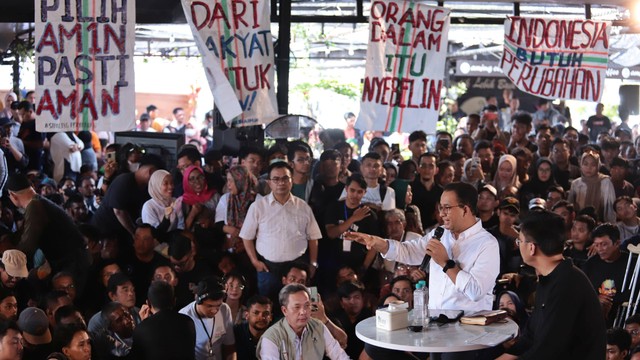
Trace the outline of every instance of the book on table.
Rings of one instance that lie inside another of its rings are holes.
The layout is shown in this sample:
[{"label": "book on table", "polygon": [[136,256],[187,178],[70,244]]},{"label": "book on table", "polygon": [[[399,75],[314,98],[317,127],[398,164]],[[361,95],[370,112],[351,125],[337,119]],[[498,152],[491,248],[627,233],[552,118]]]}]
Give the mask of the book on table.
[{"label": "book on table", "polygon": [[488,325],[495,322],[503,320],[507,317],[507,312],[504,310],[483,310],[464,316],[459,319],[462,324],[475,325]]}]

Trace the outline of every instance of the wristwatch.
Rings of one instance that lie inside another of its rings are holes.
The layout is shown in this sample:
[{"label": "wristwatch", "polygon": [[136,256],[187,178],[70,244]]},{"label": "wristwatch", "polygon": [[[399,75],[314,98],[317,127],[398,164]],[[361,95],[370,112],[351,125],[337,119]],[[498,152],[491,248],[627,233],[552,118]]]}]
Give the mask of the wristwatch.
[{"label": "wristwatch", "polygon": [[445,263],[445,266],[443,268],[443,272],[445,273],[450,269],[454,268],[456,266],[456,262],[454,260],[450,259]]}]

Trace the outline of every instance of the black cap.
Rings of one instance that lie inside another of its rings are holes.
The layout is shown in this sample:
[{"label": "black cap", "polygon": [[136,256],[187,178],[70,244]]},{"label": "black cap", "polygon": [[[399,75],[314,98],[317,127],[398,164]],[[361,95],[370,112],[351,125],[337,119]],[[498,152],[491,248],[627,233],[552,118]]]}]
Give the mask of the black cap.
[{"label": "black cap", "polygon": [[10,175],[7,181],[6,187],[8,191],[17,192],[26,189],[32,186],[32,184],[28,178],[22,174],[15,173]]}]

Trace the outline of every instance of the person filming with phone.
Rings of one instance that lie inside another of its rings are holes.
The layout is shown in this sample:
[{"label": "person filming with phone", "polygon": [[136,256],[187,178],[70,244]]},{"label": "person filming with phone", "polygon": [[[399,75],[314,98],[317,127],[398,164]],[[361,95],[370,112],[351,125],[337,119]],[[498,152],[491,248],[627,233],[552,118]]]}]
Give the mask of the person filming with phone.
[{"label": "person filming with phone", "polygon": [[[438,229],[418,239],[402,242],[384,239],[376,236],[355,232],[346,233],[344,239],[356,241],[381,253],[385,259],[397,261],[411,265],[419,265],[428,262],[429,276],[429,309],[462,310],[466,313],[491,309],[493,296],[492,292],[500,267],[498,242],[492,235],[482,228],[482,222],[476,217],[478,193],[472,185],[457,182],[449,184],[445,187],[437,207],[444,222],[443,226],[444,230],[440,239],[433,238]],[[462,352],[460,353],[432,354],[432,359],[474,359],[477,352]]]}]

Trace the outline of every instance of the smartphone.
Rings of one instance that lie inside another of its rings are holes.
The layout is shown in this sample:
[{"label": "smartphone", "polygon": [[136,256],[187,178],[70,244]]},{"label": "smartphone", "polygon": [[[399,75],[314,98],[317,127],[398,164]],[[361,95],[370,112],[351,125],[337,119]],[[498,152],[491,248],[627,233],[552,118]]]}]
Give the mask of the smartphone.
[{"label": "smartphone", "polygon": [[107,155],[106,156],[107,162],[115,162],[116,160],[116,152],[109,152],[105,154]]},{"label": "smartphone", "polygon": [[310,294],[310,298],[311,302],[317,302],[318,298],[318,292],[317,287],[313,286],[315,287],[309,287]]},{"label": "smartphone", "polygon": [[392,143],[391,150],[393,152],[398,152],[400,151],[400,147],[399,143],[394,143],[393,145]]}]

